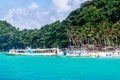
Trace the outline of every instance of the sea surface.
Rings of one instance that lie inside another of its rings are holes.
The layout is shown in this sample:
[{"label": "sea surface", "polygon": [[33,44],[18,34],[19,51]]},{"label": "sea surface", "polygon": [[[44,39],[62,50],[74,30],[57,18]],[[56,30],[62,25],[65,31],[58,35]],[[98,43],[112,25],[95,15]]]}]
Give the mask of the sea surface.
[{"label": "sea surface", "polygon": [[120,58],[87,58],[69,57],[65,57],[47,56],[10,56],[3,54],[5,53],[0,53],[0,80],[120,80]]}]

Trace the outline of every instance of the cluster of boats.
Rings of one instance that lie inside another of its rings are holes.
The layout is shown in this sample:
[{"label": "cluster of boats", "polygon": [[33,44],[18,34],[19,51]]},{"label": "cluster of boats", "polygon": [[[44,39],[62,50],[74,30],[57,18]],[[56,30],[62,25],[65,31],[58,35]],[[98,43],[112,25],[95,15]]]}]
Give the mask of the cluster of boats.
[{"label": "cluster of boats", "polygon": [[53,56],[58,54],[62,54],[62,51],[58,48],[54,48],[40,49],[34,49],[29,48],[25,49],[10,49],[8,53],[8,55],[34,55],[32,56],[37,55],[48,55]]},{"label": "cluster of boats", "polygon": [[78,57],[120,57],[120,50],[119,49],[114,51],[109,51],[105,52],[97,51],[90,52],[85,50],[72,50],[66,49],[52,48],[42,49],[36,48],[38,49],[25,48],[27,49],[10,49],[8,53],[6,54],[9,55],[30,55],[35,56],[39,55],[43,56],[41,55],[46,56],[69,56],[73,57],[71,56]]},{"label": "cluster of boats", "polygon": [[76,57],[81,56],[82,58],[82,56],[86,57],[90,56],[90,55],[81,50],[74,50],[64,49],[54,48],[40,49],[39,48],[37,49],[25,48],[27,49],[10,49],[8,53],[6,54],[9,55],[29,55],[36,56],[40,55],[43,56],[41,55],[46,56],[72,56]]}]

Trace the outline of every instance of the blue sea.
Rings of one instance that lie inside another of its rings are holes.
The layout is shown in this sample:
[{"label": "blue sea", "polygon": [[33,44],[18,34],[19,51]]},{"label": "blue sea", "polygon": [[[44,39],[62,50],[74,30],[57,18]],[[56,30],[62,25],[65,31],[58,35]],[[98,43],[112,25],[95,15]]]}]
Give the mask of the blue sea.
[{"label": "blue sea", "polygon": [[120,59],[118,58],[87,58],[69,57],[65,57],[47,56],[10,56],[3,54],[5,53],[0,53],[0,80],[120,80]]}]

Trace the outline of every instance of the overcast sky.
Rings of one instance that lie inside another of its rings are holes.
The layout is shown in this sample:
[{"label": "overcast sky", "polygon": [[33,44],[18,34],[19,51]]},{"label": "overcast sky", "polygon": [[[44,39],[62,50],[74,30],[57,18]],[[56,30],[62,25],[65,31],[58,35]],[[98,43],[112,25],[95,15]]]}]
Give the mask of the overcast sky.
[{"label": "overcast sky", "polygon": [[60,20],[61,21],[66,18],[71,11],[77,9],[75,8],[79,8],[81,3],[85,2],[86,1],[88,0],[0,0],[0,20],[5,20],[10,23],[14,26],[21,29],[32,29],[39,28],[44,25],[47,24],[49,24],[57,20]]}]

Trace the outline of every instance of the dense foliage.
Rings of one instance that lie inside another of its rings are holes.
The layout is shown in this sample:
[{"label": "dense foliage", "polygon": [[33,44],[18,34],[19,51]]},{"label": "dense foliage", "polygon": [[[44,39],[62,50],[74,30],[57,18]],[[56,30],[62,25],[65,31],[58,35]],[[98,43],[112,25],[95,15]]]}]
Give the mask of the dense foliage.
[{"label": "dense foliage", "polygon": [[0,50],[8,50],[11,48],[24,48],[28,46],[32,47],[33,48],[57,47],[66,47],[69,45],[80,46],[83,44],[99,45],[104,46],[109,45],[113,46],[117,46],[120,45],[120,0],[91,0],[93,1],[88,1],[82,4],[79,8],[74,11],[72,11],[66,19],[61,22],[59,21],[54,22],[54,23],[43,26],[41,29],[29,30],[24,29],[22,31],[13,27],[8,23],[5,21],[0,21]]},{"label": "dense foliage", "polygon": [[73,45],[78,46],[82,45],[83,44],[88,44],[104,46],[108,45],[113,46],[118,46],[120,43],[120,1],[118,0],[91,0],[93,1],[88,1],[82,4],[81,8],[78,9],[74,11],[70,14],[66,20],[68,22],[69,26],[68,30],[70,41]]}]

